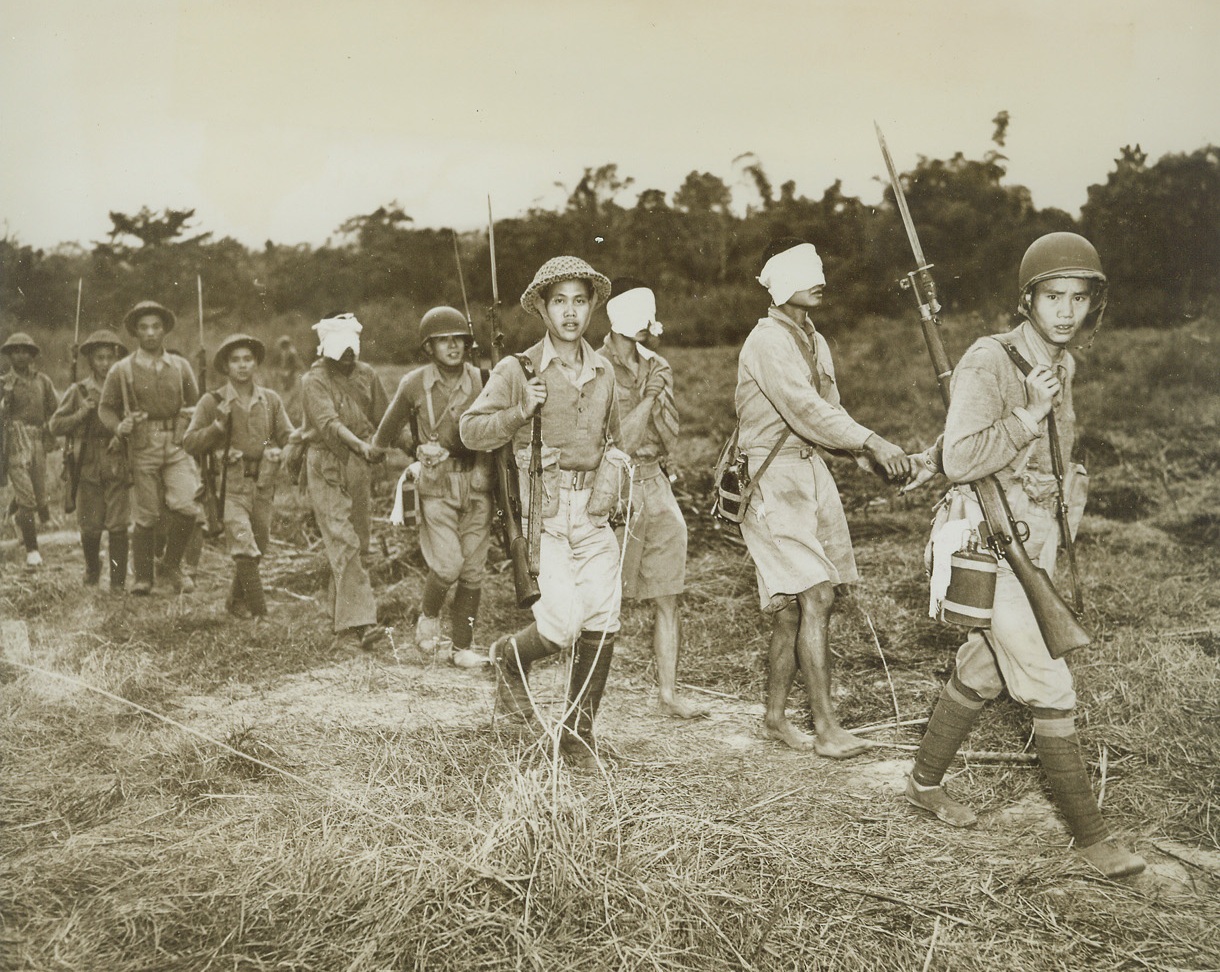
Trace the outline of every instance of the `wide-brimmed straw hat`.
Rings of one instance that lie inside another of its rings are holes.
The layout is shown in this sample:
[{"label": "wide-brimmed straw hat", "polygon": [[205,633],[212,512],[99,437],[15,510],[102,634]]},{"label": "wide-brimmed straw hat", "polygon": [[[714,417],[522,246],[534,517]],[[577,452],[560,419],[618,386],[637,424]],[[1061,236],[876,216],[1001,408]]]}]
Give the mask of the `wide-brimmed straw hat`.
[{"label": "wide-brimmed straw hat", "polygon": [[0,347],[0,353],[6,353],[13,350],[22,349],[28,350],[36,355],[40,354],[40,348],[29,335],[23,332],[13,332],[4,342]]},{"label": "wide-brimmed straw hat", "polygon": [[610,279],[592,268],[586,261],[577,257],[564,255],[550,259],[538,270],[530,285],[521,296],[520,305],[529,313],[544,313],[540,298],[541,292],[552,284],[575,279],[589,280],[595,291],[596,303],[603,304],[608,300],[612,287]]},{"label": "wide-brimmed straw hat", "polygon": [[127,354],[128,350],[116,333],[108,329],[98,329],[91,333],[80,346],[80,351],[87,356],[95,349],[106,346],[112,346],[117,356],[121,357]]},{"label": "wide-brimmed straw hat", "polygon": [[159,315],[163,321],[165,333],[173,330],[176,323],[176,317],[174,313],[164,306],[154,301],[146,300],[138,303],[124,316],[124,328],[131,334],[136,335],[136,323],[140,317],[150,313]]},{"label": "wide-brimmed straw hat", "polygon": [[265,358],[265,345],[260,339],[243,333],[238,333],[226,337],[219,346],[213,358],[213,366],[216,372],[227,375],[228,358],[231,353],[238,348],[243,347],[249,348],[255,356],[256,364],[261,365]]}]

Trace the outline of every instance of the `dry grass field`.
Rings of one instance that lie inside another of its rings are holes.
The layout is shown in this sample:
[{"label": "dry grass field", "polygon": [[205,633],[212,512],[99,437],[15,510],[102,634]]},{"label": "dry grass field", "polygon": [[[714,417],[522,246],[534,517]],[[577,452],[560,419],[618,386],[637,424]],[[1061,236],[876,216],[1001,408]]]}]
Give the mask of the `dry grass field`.
[{"label": "dry grass field", "polygon": [[[900,797],[903,774],[960,636],[927,620],[922,551],[935,488],[913,498],[837,464],[864,580],[833,621],[840,714],[877,744],[867,755],[842,764],[786,750],[760,733],[765,628],[746,551],[705,517],[710,460],[730,423],[734,349],[673,351],[686,437],[675,466],[691,529],[682,681],[713,710],[710,719],[680,724],[656,713],[647,608],[630,604],[601,720],[617,758],[598,775],[574,775],[495,718],[491,681],[422,656],[409,642],[424,572],[412,533],[377,524],[372,573],[394,649],[357,658],[334,653],[324,613],[325,561],[295,491],[283,487],[268,576],[272,617],[258,629],[224,614],[228,561],[207,548],[194,596],[133,599],[80,588],[81,560],[69,522],[52,523],[42,572],[27,573],[7,533],[0,562],[2,765],[0,772],[0,966],[35,970],[322,970],[475,969],[1206,970],[1220,965],[1220,321],[1206,319],[1172,331],[1108,331],[1081,359],[1076,398],[1094,493],[1079,547],[1093,646],[1073,656],[1086,752],[1110,823],[1150,861],[1146,874],[1121,884],[1102,880],[1076,861],[1029,758],[1028,719],[1008,700],[989,706],[967,746],[1011,758],[958,762],[954,786],[982,815],[977,830],[953,832],[911,810]],[[916,327],[876,320],[831,336],[846,403],[859,419],[911,447],[926,445],[943,417]],[[478,635],[485,640],[519,621],[504,573],[493,574]],[[542,668],[536,684],[550,705],[562,695],[562,669]],[[982,327],[958,320],[946,334],[955,357]],[[388,477],[377,488],[388,512]]]}]

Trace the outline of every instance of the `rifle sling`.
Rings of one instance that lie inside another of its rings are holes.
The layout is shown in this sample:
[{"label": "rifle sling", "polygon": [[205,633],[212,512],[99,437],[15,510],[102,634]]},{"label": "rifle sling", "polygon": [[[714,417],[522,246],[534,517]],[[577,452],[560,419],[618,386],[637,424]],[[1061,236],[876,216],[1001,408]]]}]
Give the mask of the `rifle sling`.
[{"label": "rifle sling", "polygon": [[762,476],[787,440],[793,435],[793,430],[788,426],[784,433],[780,436],[767,455],[756,473],[752,475],[742,494],[740,502],[740,508],[743,514],[747,509],[753,494],[757,488]]},{"label": "rifle sling", "polygon": [[[541,405],[532,415],[531,446],[531,458],[529,471],[530,485],[530,504],[527,543],[527,560],[529,573],[536,578],[540,572],[540,549],[542,526],[542,518],[539,514],[537,500],[541,497],[534,494],[542,489],[541,476],[534,471],[541,469],[541,449],[542,445],[541,426]],[[531,361],[525,353],[515,354],[527,383],[538,375]]]},{"label": "rifle sling", "polygon": [[[1065,469],[1053,406],[1046,416],[1048,442],[1052,465],[1052,473],[1056,482],[1056,516],[1062,541],[1067,555],[1072,581],[1075,608],[1078,615],[1084,611],[1073,538],[1068,521],[1068,513],[1065,495]],[[1011,341],[997,339],[1023,376],[1028,376],[1034,368]]]}]

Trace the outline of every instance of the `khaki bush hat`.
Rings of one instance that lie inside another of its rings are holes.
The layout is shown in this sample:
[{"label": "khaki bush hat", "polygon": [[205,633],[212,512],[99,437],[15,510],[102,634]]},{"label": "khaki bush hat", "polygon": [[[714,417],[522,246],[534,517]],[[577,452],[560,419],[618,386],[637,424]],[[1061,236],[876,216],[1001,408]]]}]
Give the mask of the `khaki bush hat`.
[{"label": "khaki bush hat", "polygon": [[0,353],[7,353],[12,350],[23,349],[31,351],[36,355],[40,354],[40,348],[29,335],[23,332],[13,332],[0,347]]},{"label": "khaki bush hat", "polygon": [[116,333],[108,329],[98,329],[91,333],[80,346],[80,351],[87,356],[95,349],[108,345],[113,347],[117,356],[122,357],[128,353],[128,349],[121,341]]},{"label": "khaki bush hat", "polygon": [[134,335],[137,321],[141,316],[151,313],[159,315],[162,319],[166,333],[172,331],[176,323],[176,317],[172,311],[155,301],[148,300],[137,303],[124,317],[125,330]]},{"label": "khaki bush hat", "polygon": [[227,375],[228,358],[232,351],[241,347],[247,347],[253,352],[257,365],[261,365],[265,358],[265,345],[261,340],[248,334],[238,333],[225,338],[217,349],[213,359],[213,367],[217,373]]}]

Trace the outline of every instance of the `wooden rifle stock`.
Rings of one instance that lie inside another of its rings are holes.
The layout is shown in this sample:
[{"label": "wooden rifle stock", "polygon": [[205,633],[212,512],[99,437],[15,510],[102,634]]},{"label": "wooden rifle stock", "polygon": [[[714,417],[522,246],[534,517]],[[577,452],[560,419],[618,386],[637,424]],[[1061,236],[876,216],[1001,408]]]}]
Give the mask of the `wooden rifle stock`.
[{"label": "wooden rifle stock", "polygon": [[[493,452],[496,483],[494,494],[495,514],[501,528],[505,550],[512,564],[513,580],[518,607],[522,609],[530,608],[540,597],[536,569],[531,570],[530,544],[522,532],[518,474],[511,440]],[[504,336],[498,326],[499,299],[495,255],[494,225],[489,197],[488,202],[489,247],[493,294],[490,318],[492,336],[491,347],[492,370],[499,362],[503,353]],[[531,519],[531,535],[535,521],[540,527],[540,519],[536,516]],[[531,504],[533,500],[533,479],[531,485]],[[537,510],[540,506],[532,505],[530,509]],[[536,480],[541,485],[541,475]]]},{"label": "wooden rifle stock", "polygon": [[987,538],[989,546],[1005,559],[1025,592],[1050,655],[1057,659],[1091,643],[1091,634],[1081,626],[1073,612],[1060,595],[1045,570],[1030,559],[1019,536],[1006,496],[998,480],[993,475],[969,484],[980,504],[991,536]]},{"label": "wooden rifle stock", "polygon": [[[987,541],[993,552],[1005,559],[1027,596],[1050,655],[1056,659],[1091,643],[1092,638],[1054,587],[1048,574],[1030,560],[1002,487],[994,475],[969,483],[981,506],[990,534]],[[939,314],[941,307],[931,272],[932,266],[925,258],[895,167],[878,125],[877,136],[887,168],[897,207],[918,266],[901,283],[904,289],[911,289],[919,310],[922,331],[935,371],[942,398],[947,410],[950,403],[950,385],[953,367],[940,334]]]},{"label": "wooden rifle stock", "polygon": [[[72,513],[76,510],[80,478],[80,458],[76,451],[78,437],[82,445],[85,440],[83,435],[78,436],[74,431],[65,437],[63,466],[64,478],[67,484],[64,499],[64,513]],[[79,378],[78,369],[80,342],[80,319],[83,282],[83,278],[78,278],[78,287],[70,375],[70,384],[75,394]]]}]

